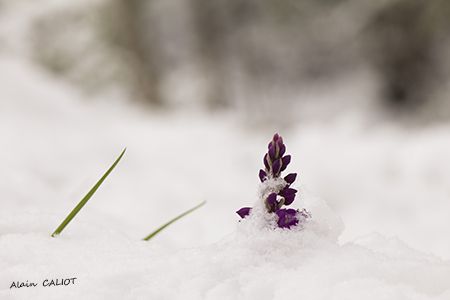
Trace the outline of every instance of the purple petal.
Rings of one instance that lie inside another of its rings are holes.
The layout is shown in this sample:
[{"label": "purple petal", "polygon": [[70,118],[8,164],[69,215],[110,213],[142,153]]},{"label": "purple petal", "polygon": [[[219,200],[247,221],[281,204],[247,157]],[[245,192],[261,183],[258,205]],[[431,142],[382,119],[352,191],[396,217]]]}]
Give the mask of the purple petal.
[{"label": "purple petal", "polygon": [[288,205],[292,204],[295,199],[295,198],[297,191],[296,189],[285,187],[284,189],[279,192],[280,196],[284,197],[284,205]]},{"label": "purple petal", "polygon": [[281,138],[278,133],[275,133],[272,139],[275,143]]},{"label": "purple petal", "polygon": [[280,171],[281,167],[281,159],[278,159],[274,161],[272,165],[272,172],[273,176],[277,176]]},{"label": "purple petal", "polygon": [[275,134],[270,142],[269,141],[268,147],[270,150],[270,147],[274,147],[278,140],[279,136],[276,134]]},{"label": "purple petal", "polygon": [[293,195],[293,194],[297,193],[297,190],[292,188],[285,187],[284,189],[280,191],[280,195],[284,197],[289,195]]},{"label": "purple petal", "polygon": [[289,205],[293,203],[295,199],[296,194],[292,194],[290,195],[284,196],[284,205],[288,206]]},{"label": "purple petal", "polygon": [[279,209],[276,213],[278,217],[278,226],[281,228],[289,228],[298,224],[299,221],[297,217],[297,210],[293,209]]},{"label": "purple petal", "polygon": [[235,212],[242,218],[244,218],[250,214],[251,210],[251,208],[249,207],[244,207]]},{"label": "purple petal", "polygon": [[277,195],[276,193],[272,193],[267,197],[266,202],[266,204],[269,212],[275,212],[278,207]]},{"label": "purple petal", "polygon": [[264,170],[260,169],[259,173],[259,177],[262,183],[263,182],[267,179],[267,174]]},{"label": "purple petal", "polygon": [[268,155],[269,154],[265,154],[263,161],[266,168],[268,171],[270,168],[270,163],[269,165],[270,159]]},{"label": "purple petal", "polygon": [[278,157],[282,157],[284,155],[286,148],[284,144],[280,143],[279,146],[279,152]]},{"label": "purple petal", "polygon": [[297,176],[297,173],[292,173],[288,174],[288,175],[284,177],[284,179],[288,184],[292,184],[295,180]]},{"label": "purple petal", "polygon": [[268,152],[269,156],[272,160],[276,158],[276,146],[272,146],[274,145],[270,146]]},{"label": "purple petal", "polygon": [[283,157],[282,160],[282,166],[280,171],[284,171],[289,163],[290,163],[291,159],[291,156],[289,155],[287,155]]}]

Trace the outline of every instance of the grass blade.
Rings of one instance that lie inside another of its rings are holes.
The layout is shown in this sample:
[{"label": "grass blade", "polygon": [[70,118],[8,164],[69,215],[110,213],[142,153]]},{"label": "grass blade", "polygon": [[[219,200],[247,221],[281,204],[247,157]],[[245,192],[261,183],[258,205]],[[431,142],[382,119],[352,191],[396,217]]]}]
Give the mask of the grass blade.
[{"label": "grass blade", "polygon": [[163,225],[151,233],[142,240],[148,241],[160,232],[173,223],[187,215],[196,210],[202,206],[207,202],[205,201],[203,201],[203,202],[179,215]]},{"label": "grass blade", "polygon": [[116,166],[119,162],[125,153],[126,149],[127,148],[125,148],[120,155],[116,160],[100,179],[91,189],[81,200],[77,205],[69,214],[53,233],[51,236],[54,237],[60,234],[64,229],[84,206],[94,194],[108,176]]}]

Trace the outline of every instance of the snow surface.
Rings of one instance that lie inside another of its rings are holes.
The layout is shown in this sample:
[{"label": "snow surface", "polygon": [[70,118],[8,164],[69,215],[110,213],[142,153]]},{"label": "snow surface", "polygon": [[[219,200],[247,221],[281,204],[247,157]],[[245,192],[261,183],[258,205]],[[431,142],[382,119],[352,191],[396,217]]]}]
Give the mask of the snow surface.
[{"label": "snow surface", "polygon": [[[0,175],[1,204],[0,221],[0,299],[241,299],[450,299],[450,262],[413,249],[397,238],[371,233],[371,227],[393,234],[403,232],[411,244],[419,244],[427,229],[438,229],[436,233],[424,239],[423,250],[437,253],[448,246],[448,220],[439,220],[439,207],[446,205],[438,183],[450,174],[442,166],[447,153],[438,147],[431,153],[426,151],[425,143],[440,144],[447,131],[433,131],[435,135],[415,134],[413,139],[405,132],[401,134],[393,129],[382,131],[386,142],[376,132],[370,139],[342,128],[330,133],[317,127],[289,132],[285,137],[289,153],[295,154],[289,170],[301,170],[298,182],[306,182],[325,194],[333,192],[336,210],[360,215],[345,221],[360,228],[347,230],[347,239],[337,240],[344,228],[341,220],[326,203],[311,195],[301,186],[301,198],[294,203],[311,211],[313,218],[303,230],[269,230],[256,219],[239,221],[234,211],[245,205],[251,205],[257,197],[258,171],[268,134],[255,134],[251,129],[241,129],[225,115],[208,117],[200,114],[146,114],[119,102],[88,102],[70,88],[19,60],[0,60],[1,77],[0,142],[2,171]],[[91,201],[58,238],[50,238],[50,234],[66,214],[119,153],[124,145],[129,149],[124,159]],[[207,206],[176,224],[148,243],[139,240],[163,221],[205,199],[209,201]],[[8,289],[13,281],[41,282],[45,279],[78,277],[75,285],[65,287]],[[395,215],[400,218],[404,208],[410,208],[410,225],[414,225],[418,217],[436,216],[434,222],[424,217],[425,229],[411,228],[407,230],[392,221]],[[413,181],[420,187],[434,186],[434,190],[423,190],[411,185],[417,196],[405,200],[412,201],[403,207],[403,192],[396,184],[409,186]],[[419,174],[422,168],[431,168],[429,172],[437,182],[422,183]],[[379,185],[379,195],[363,195],[365,185]],[[360,198],[361,203],[341,201],[344,196]],[[396,172],[407,169],[409,175],[399,178]],[[428,203],[415,212],[417,202],[422,200]],[[385,182],[376,177],[381,173],[390,177]],[[369,217],[364,213],[363,206],[373,209]],[[362,166],[367,167],[367,173],[355,174]],[[328,151],[337,151],[339,158],[329,155]],[[401,144],[410,143],[407,154]],[[366,234],[355,239],[355,232]],[[398,202],[388,204],[395,196]],[[351,205],[357,206],[354,210],[345,208]]]},{"label": "snow surface", "polygon": [[[258,173],[267,141],[278,128],[246,126],[233,115],[221,114],[210,115],[200,112],[159,112],[143,111],[114,96],[92,99],[44,72],[26,60],[26,24],[29,17],[39,12],[42,7],[17,1],[23,7],[20,18],[13,14],[0,19],[0,251],[0,299],[355,299],[450,299],[450,185],[450,126],[446,124],[425,128],[405,129],[379,120],[367,125],[357,113],[341,119],[315,120],[298,124],[282,133],[293,160],[287,172],[300,172],[295,184],[300,194],[293,206],[311,211],[313,218],[302,231],[268,230],[256,217],[240,221],[234,212],[241,207],[253,205],[258,196]],[[58,238],[50,238],[50,234],[72,208],[113,161],[125,145],[129,148],[122,161],[83,210]],[[312,99],[332,97],[338,102],[366,97],[365,83],[359,78],[343,79],[339,90],[325,90],[307,96]],[[206,199],[207,205],[169,228],[148,243],[140,240],[159,224]],[[45,279],[68,278],[77,277],[75,285],[65,287],[8,289],[13,281],[41,282]],[[5,39],[5,34],[23,39]]]}]

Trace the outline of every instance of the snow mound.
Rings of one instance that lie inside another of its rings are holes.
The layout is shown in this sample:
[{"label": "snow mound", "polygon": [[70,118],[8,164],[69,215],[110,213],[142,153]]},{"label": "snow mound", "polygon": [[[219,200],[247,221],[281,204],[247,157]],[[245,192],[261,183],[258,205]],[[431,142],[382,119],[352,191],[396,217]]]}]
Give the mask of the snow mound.
[{"label": "snow mound", "polygon": [[[336,240],[343,225],[324,202],[306,198],[305,205],[314,216],[301,230],[273,229],[259,226],[255,218],[250,217],[238,223],[234,232],[215,244],[176,251],[161,247],[156,243],[131,240],[126,236],[113,231],[100,236],[63,236],[53,239],[44,234],[19,232],[0,235],[0,265],[1,299],[91,299],[309,299],[450,299],[450,263],[414,250],[395,239],[389,239],[376,234],[367,236],[352,243],[339,245]],[[77,277],[76,284],[71,287],[10,289],[4,285],[12,278],[40,281],[43,277],[60,278]]]}]

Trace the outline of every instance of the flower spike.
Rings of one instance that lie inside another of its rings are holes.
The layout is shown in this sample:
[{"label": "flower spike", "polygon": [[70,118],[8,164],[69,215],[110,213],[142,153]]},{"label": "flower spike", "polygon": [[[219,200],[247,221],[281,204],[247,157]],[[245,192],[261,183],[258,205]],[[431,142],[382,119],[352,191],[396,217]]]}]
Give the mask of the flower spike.
[{"label": "flower spike", "polygon": [[[264,201],[264,206],[269,214],[274,213],[277,217],[277,225],[281,228],[291,228],[296,226],[300,223],[304,223],[307,219],[311,218],[311,214],[304,209],[300,210],[289,208],[281,208],[284,206],[288,206],[294,202],[298,190],[291,188],[297,177],[297,173],[291,173],[280,179],[281,172],[283,172],[291,162],[291,155],[285,155],[286,147],[281,136],[276,133],[268,145],[268,150],[263,159],[265,169],[259,170],[259,177],[263,190],[269,193],[263,193],[261,201]],[[252,208],[248,207],[244,207],[236,212],[242,218],[247,217],[250,213]]]}]

